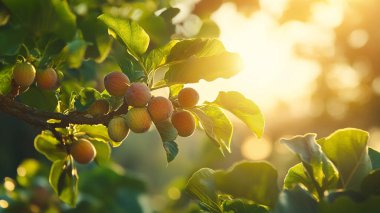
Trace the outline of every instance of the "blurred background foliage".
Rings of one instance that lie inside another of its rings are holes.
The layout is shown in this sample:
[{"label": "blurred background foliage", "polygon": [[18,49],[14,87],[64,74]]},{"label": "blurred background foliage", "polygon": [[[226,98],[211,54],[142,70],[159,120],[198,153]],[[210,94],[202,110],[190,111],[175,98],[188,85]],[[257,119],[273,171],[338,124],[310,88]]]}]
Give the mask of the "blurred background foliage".
[{"label": "blurred background foliage", "polygon": [[[19,26],[17,18],[12,17],[13,11],[0,0],[0,46],[5,47],[24,40],[31,52],[40,50],[50,41],[53,48],[64,48],[68,52],[65,67],[60,67],[65,79],[63,90],[78,90],[80,85],[90,86],[103,91],[102,79],[106,73],[119,68],[117,61],[117,47],[106,34],[106,28],[96,21],[97,16],[104,13],[135,20],[147,31],[151,38],[150,48],[160,46],[175,38],[206,37],[220,37],[228,49],[242,54],[246,67],[240,74],[228,80],[219,79],[211,83],[201,82],[192,86],[199,89],[202,100],[213,100],[219,90],[238,90],[257,102],[266,115],[266,126],[264,138],[259,140],[240,122],[236,121],[231,153],[223,157],[204,134],[199,132],[189,138],[181,138],[178,142],[181,151],[175,161],[167,165],[158,134],[154,131],[141,135],[131,134],[120,148],[113,150],[112,156],[113,162],[103,168],[92,165],[80,168],[81,179],[79,203],[75,210],[60,204],[47,183],[48,161],[34,150],[33,138],[40,131],[0,112],[0,178],[2,184],[0,190],[0,211],[19,203],[13,212],[39,212],[43,210],[49,212],[186,212],[197,211],[197,207],[183,191],[187,179],[193,172],[202,167],[217,169],[230,167],[233,163],[243,159],[254,160],[267,160],[278,168],[281,182],[288,168],[296,162],[296,156],[278,142],[281,137],[312,132],[324,137],[338,128],[355,127],[369,131],[371,135],[369,146],[380,149],[380,118],[377,112],[380,107],[380,63],[378,59],[380,38],[376,20],[379,13],[380,2],[375,0],[283,0],[274,2],[267,0],[159,0],[155,1],[145,0],[128,1],[124,0],[69,0],[70,11],[76,18],[76,28],[61,35],[59,39],[53,41],[39,35],[58,37],[45,26],[31,25]],[[11,53],[24,50],[21,45],[13,48],[0,48],[2,69],[17,59]],[[33,102],[43,106],[36,106],[49,110],[49,95],[32,88],[24,96],[35,93]],[[10,34],[14,35],[12,41],[3,40]],[[32,14],[24,14],[26,18]]]}]

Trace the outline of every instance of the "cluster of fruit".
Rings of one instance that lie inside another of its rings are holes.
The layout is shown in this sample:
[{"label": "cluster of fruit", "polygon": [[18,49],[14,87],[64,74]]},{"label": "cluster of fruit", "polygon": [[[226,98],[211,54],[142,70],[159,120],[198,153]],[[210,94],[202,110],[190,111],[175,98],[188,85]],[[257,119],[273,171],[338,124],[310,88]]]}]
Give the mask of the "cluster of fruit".
[{"label": "cluster of fruit", "polygon": [[38,87],[42,89],[53,89],[57,87],[58,85],[58,76],[56,71],[52,68],[47,68],[43,70],[39,70],[37,73],[34,66],[28,62],[24,62],[20,63],[17,63],[14,68],[13,71],[13,77],[14,83],[18,86],[20,91],[25,91],[36,81]]}]

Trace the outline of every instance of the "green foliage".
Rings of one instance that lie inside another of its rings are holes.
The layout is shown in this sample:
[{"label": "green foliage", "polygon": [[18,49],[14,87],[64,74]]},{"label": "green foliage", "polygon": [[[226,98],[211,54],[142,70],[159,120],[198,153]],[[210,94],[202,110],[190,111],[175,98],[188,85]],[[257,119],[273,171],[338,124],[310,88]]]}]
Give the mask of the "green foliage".
[{"label": "green foliage", "polygon": [[12,73],[12,67],[8,67],[0,71],[0,95],[4,95],[9,93],[11,91]]},{"label": "green foliage", "polygon": [[54,162],[54,161],[63,159],[67,156],[67,152],[65,148],[60,142],[60,141],[55,138],[49,131],[44,131],[36,137],[34,141],[34,146],[36,150],[42,154],[51,161]]}]

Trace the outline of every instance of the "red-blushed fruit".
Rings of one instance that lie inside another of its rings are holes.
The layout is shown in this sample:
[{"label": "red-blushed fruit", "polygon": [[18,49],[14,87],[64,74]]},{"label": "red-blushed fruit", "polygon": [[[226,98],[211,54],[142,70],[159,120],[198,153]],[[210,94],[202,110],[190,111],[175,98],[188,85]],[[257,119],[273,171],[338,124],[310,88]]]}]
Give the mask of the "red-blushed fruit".
[{"label": "red-blushed fruit", "polygon": [[111,139],[116,142],[120,142],[124,140],[128,135],[129,131],[129,128],[124,117],[119,116],[117,117],[112,118],[108,124],[108,134]]},{"label": "red-blushed fruit", "polygon": [[96,150],[92,143],[89,140],[85,139],[82,138],[77,141],[73,142],[71,146],[70,153],[75,160],[77,162],[81,164],[87,164],[93,161],[96,155]]},{"label": "red-blushed fruit", "polygon": [[52,89],[56,86],[58,81],[58,77],[56,71],[52,68],[48,68],[42,71],[38,72],[37,71],[36,78],[37,86],[41,88],[42,89]]},{"label": "red-blushed fruit", "polygon": [[178,97],[178,101],[181,107],[186,108],[190,108],[196,106],[199,100],[199,95],[197,91],[195,89],[191,88],[184,88],[179,92]]},{"label": "red-blushed fruit", "polygon": [[143,133],[149,130],[150,127],[152,123],[152,121],[148,111],[146,108],[131,108],[128,112],[125,117],[127,125],[131,130],[132,131],[136,133]]},{"label": "red-blushed fruit", "polygon": [[121,72],[111,72],[104,77],[104,84],[105,88],[108,92],[110,95],[115,96],[121,97],[124,96],[129,86],[130,82],[128,76]]},{"label": "red-blushed fruit", "polygon": [[173,106],[171,101],[166,98],[161,96],[156,96],[158,97],[153,97],[149,102],[147,107],[150,114],[151,118],[153,122],[158,122],[166,120],[172,115],[173,111]]},{"label": "red-blushed fruit", "polygon": [[137,83],[132,83],[128,89],[125,94],[125,101],[129,106],[138,107],[142,107],[146,106],[150,99],[151,99],[151,95],[150,90],[146,84],[145,83],[135,82]]},{"label": "red-blushed fruit", "polygon": [[104,115],[108,113],[109,109],[109,105],[108,101],[104,100],[97,100],[89,107],[88,112],[88,113],[95,117],[98,116]]},{"label": "red-blushed fruit", "polygon": [[33,65],[27,62],[23,62],[23,63],[17,63],[13,69],[13,78],[16,84],[22,87],[28,87],[34,82],[36,74],[36,71]]},{"label": "red-blushed fruit", "polygon": [[183,137],[187,137],[193,134],[194,131],[196,126],[195,124],[195,120],[193,116],[190,112],[186,111],[182,110],[184,111],[180,111],[174,112],[171,118],[171,121],[174,127],[177,129],[178,135]]}]

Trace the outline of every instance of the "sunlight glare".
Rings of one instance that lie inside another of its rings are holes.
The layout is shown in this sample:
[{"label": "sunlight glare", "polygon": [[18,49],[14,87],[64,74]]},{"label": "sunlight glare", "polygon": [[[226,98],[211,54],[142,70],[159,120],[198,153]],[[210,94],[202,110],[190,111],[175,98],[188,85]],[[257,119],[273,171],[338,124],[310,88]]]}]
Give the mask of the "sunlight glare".
[{"label": "sunlight glare", "polygon": [[266,158],[271,154],[272,150],[272,144],[269,140],[265,138],[261,139],[260,140],[253,136],[246,138],[241,147],[241,152],[244,157],[251,160],[262,160]]}]

